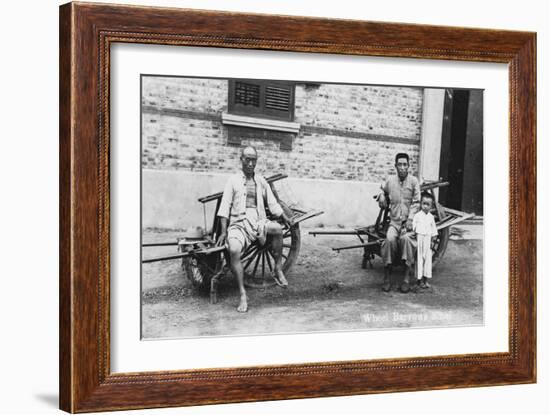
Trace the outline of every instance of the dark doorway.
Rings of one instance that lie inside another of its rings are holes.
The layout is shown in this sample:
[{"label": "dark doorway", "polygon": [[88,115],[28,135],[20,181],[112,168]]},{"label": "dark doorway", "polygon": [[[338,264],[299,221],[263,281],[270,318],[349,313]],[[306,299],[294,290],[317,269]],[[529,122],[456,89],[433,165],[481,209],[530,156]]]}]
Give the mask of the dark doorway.
[{"label": "dark doorway", "polygon": [[440,165],[440,176],[450,183],[448,187],[441,188],[439,200],[447,207],[468,212],[473,212],[479,215],[483,215],[483,90],[447,89],[445,96]]}]

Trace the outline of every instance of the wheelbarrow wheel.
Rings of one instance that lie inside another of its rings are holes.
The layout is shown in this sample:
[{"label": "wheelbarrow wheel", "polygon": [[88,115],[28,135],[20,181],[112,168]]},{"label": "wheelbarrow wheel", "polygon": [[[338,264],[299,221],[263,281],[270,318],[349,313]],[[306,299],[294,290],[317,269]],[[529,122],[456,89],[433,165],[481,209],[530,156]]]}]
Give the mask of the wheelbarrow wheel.
[{"label": "wheelbarrow wheel", "polygon": [[206,255],[190,256],[182,259],[182,267],[185,274],[188,279],[196,289],[202,293],[207,293],[210,289],[211,278],[218,273],[223,265],[222,257],[218,254],[212,254],[210,255]]},{"label": "wheelbarrow wheel", "polygon": [[[241,256],[245,275],[244,284],[250,288],[266,288],[275,285],[275,281],[272,274],[273,274],[275,262],[273,255],[270,250],[268,241],[263,247],[256,243],[252,244]],[[299,253],[301,241],[299,223],[289,228],[283,227],[283,239],[282,258],[283,264],[282,269],[285,274],[291,269]]]},{"label": "wheelbarrow wheel", "polygon": [[[435,267],[442,258],[446,250],[449,239],[449,227],[443,229],[438,231],[438,235],[432,245],[432,267]],[[436,223],[444,219],[446,215],[444,209],[442,205],[436,202],[436,208],[434,214]]]},{"label": "wheelbarrow wheel", "polygon": [[198,262],[197,258],[189,257],[182,259],[182,268],[188,280],[192,283],[193,287],[204,292],[209,283],[209,279],[206,274],[203,266]]}]

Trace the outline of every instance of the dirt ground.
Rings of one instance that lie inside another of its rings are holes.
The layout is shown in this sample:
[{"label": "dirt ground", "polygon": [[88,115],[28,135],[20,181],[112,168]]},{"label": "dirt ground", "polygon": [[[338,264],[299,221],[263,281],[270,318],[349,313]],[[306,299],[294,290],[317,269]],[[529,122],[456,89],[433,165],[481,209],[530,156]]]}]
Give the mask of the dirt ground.
[{"label": "dirt ground", "polygon": [[[302,229],[302,241],[300,253],[294,266],[287,274],[289,288],[248,289],[249,309],[248,313],[237,313],[236,308],[239,297],[236,283],[230,274],[223,278],[218,289],[218,304],[210,305],[208,296],[198,293],[182,273],[179,260],[143,264],[142,270],[142,339],[182,337],[263,334],[301,332],[390,328],[477,325],[483,324],[483,283],[482,240],[452,238],[443,259],[434,270],[431,289],[403,294],[396,291],[385,293],[380,289],[383,278],[382,260],[376,258],[373,269],[361,269],[361,250],[349,250],[336,253],[330,247],[354,244],[358,240],[351,236],[312,236],[307,233],[312,229]],[[143,242],[175,240],[179,233],[172,231],[149,230],[144,233]],[[175,252],[175,247],[144,248],[143,258]]]}]

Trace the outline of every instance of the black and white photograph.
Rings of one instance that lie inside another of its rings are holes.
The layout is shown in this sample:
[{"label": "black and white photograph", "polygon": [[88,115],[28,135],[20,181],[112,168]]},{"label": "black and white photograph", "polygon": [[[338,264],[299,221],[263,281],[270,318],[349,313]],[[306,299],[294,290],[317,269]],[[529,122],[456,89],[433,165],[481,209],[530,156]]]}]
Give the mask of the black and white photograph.
[{"label": "black and white photograph", "polygon": [[2,122],[2,334],[3,410],[4,414],[121,413],[164,415],[396,414],[453,415],[491,411],[499,415],[546,414],[550,387],[550,307],[549,252],[550,200],[545,184],[550,178],[550,118],[546,116],[550,101],[550,28],[546,3],[532,0],[494,3],[466,0],[452,7],[435,0],[386,2],[265,0],[87,0],[83,2],[32,0],[5,3],[3,10]]},{"label": "black and white photograph", "polygon": [[141,339],[278,334],[362,330],[483,325],[483,89],[308,82],[295,80],[201,78],[142,74],[141,83]]}]

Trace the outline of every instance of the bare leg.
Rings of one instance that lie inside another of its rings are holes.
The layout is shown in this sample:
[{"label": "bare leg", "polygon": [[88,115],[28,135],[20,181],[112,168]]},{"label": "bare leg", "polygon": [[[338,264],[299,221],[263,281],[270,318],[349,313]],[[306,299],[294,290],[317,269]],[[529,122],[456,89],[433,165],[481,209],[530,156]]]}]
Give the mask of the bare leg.
[{"label": "bare leg", "polygon": [[270,237],[270,250],[273,256],[275,264],[274,267],[275,276],[275,280],[279,286],[286,288],[289,285],[283,273],[282,268],[282,259],[283,237],[283,232],[282,227],[278,224],[273,222],[268,224],[266,229],[267,233]]},{"label": "bare leg", "polygon": [[229,239],[228,242],[229,246],[230,262],[230,267],[233,274],[236,277],[239,289],[240,295],[240,300],[239,305],[237,309],[238,312],[246,312],[248,308],[247,301],[246,291],[244,285],[244,272],[243,267],[241,261],[241,254],[242,246],[237,240],[233,239]]}]

